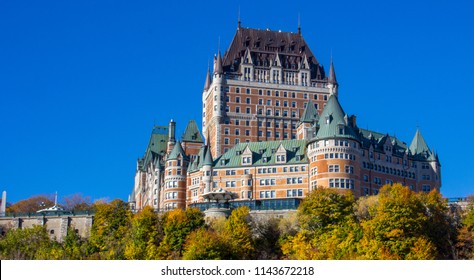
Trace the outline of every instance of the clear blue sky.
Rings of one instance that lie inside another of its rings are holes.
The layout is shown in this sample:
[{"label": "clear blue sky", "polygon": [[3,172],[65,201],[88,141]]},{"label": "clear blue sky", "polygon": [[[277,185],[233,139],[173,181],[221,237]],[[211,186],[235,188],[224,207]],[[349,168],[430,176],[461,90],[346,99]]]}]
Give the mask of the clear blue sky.
[{"label": "clear blue sky", "polygon": [[208,62],[217,51],[219,38],[222,52],[226,49],[236,31],[238,10],[240,6],[242,26],[296,32],[300,13],[302,33],[318,60],[328,69],[331,50],[340,87],[340,102],[347,113],[357,115],[358,126],[397,136],[409,144],[418,126],[430,147],[438,151],[442,166],[442,193],[447,197],[463,196],[474,193],[473,150],[470,142],[473,136],[472,107],[474,103],[474,30],[473,3],[467,0],[437,1],[386,1],[374,0],[348,1],[190,1],[186,3],[179,1],[34,1],[1,0],[0,5],[0,190],[7,190],[7,201],[15,202],[37,194],[52,194],[57,190],[60,196],[79,193],[92,198],[126,199],[132,188],[137,158],[143,155],[154,124],[166,126],[171,118],[177,121],[177,133],[181,135],[188,120],[194,119],[201,124],[201,95]]}]

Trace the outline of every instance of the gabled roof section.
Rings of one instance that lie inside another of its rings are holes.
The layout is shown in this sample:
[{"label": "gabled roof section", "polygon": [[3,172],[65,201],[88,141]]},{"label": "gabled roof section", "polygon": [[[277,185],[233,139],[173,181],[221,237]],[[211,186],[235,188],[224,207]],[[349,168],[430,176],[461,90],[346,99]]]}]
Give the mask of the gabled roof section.
[{"label": "gabled roof section", "polygon": [[139,167],[141,170],[145,170],[147,165],[152,161],[155,157],[160,156],[160,157],[164,156],[167,150],[167,144],[169,137],[168,133],[169,129],[167,126],[154,126],[152,132],[149,143],[145,152],[145,154]]},{"label": "gabled roof section", "polygon": [[183,158],[187,158],[185,153],[181,145],[181,142],[178,141],[169,155],[167,159],[168,160],[175,160],[179,158],[179,157]]},{"label": "gabled roof section", "polygon": [[305,55],[307,58],[307,67],[311,72],[311,79],[325,79],[324,69],[322,68],[301,34],[289,32],[273,31],[268,29],[262,30],[242,27],[237,29],[233,39],[223,58],[222,64],[224,72],[232,73],[238,71],[240,64],[244,62],[246,53],[249,51],[255,66],[272,67],[271,62],[279,59],[283,68],[296,70],[303,60]]},{"label": "gabled roof section", "polygon": [[300,120],[303,123],[309,123],[318,122],[319,118],[319,116],[314,104],[311,99],[310,99],[304,111]]},{"label": "gabled roof section", "polygon": [[201,134],[195,121],[196,120],[190,120],[182,137],[182,141],[185,142],[191,142],[200,143],[204,143]]},{"label": "gabled roof section", "polygon": [[432,153],[431,152],[426,143],[419,129],[417,129],[417,130],[409,148],[412,154],[415,155],[424,155],[428,156]]},{"label": "gabled roof section", "polygon": [[326,105],[319,119],[319,129],[316,135],[316,139],[322,139],[338,137],[345,138],[349,138],[354,139],[359,141],[359,137],[357,135],[354,130],[347,121],[347,118],[337,98],[335,95],[331,95],[328,100]]},{"label": "gabled roof section", "polygon": [[215,160],[214,168],[242,167],[242,162],[241,158],[246,152],[248,154],[247,147],[252,153],[253,166],[265,166],[282,164],[276,162],[276,152],[282,149],[286,150],[287,159],[285,164],[300,164],[308,162],[305,152],[306,140],[299,140],[291,139],[293,140],[272,141],[258,142],[240,143],[236,145],[227,152]]}]

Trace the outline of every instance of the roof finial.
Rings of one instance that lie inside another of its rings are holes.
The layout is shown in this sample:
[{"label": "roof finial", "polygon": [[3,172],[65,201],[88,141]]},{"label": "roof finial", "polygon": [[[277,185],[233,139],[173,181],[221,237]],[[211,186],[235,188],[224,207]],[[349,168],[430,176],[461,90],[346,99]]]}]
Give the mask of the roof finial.
[{"label": "roof finial", "polygon": [[241,27],[241,23],[240,12],[240,4],[238,7],[238,29],[242,28]]},{"label": "roof finial", "polygon": [[301,24],[300,13],[298,13],[298,34],[301,35]]}]

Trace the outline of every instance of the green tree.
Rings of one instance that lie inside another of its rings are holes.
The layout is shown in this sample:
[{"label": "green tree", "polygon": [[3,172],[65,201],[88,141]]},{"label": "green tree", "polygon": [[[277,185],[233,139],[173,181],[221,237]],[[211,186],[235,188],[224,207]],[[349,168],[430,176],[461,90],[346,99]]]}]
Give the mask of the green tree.
[{"label": "green tree", "polygon": [[[377,203],[368,208],[371,219],[361,221],[364,235],[357,247],[361,258],[368,259],[431,259],[436,258],[436,250],[434,245],[426,231],[426,225],[430,220],[427,214],[427,208],[419,197],[409,189],[399,184],[395,184],[392,186],[384,186],[380,191]],[[423,247],[417,246],[420,242],[425,245]]]},{"label": "green tree", "polygon": [[232,249],[233,254],[232,258],[242,260],[246,259],[250,259],[253,257],[255,250],[254,243],[252,237],[252,233],[250,225],[251,219],[249,213],[250,209],[247,207],[240,207],[233,210],[231,214],[225,223],[224,227],[223,236],[229,243]]},{"label": "green tree", "polygon": [[7,232],[6,236],[0,241],[0,251],[1,259],[24,260],[38,260],[57,259],[61,259],[63,256],[61,245],[56,241],[51,239],[47,232],[45,227],[36,225],[31,228],[17,229],[13,229]]},{"label": "green tree", "polygon": [[183,255],[183,259],[188,260],[217,260],[230,259],[232,255],[232,252],[230,247],[222,236],[212,229],[200,228],[190,234],[186,241]]},{"label": "green tree", "polygon": [[109,203],[99,203],[94,205],[95,212],[94,221],[91,230],[91,235],[89,241],[88,253],[92,259],[124,259],[125,243],[125,237],[128,231],[130,224],[131,214],[126,203],[119,199],[115,199]]},{"label": "green tree", "polygon": [[297,234],[293,236],[287,236],[286,239],[282,239],[282,250],[287,259],[352,259],[356,257],[357,242],[361,239],[361,230],[357,223],[353,209],[354,205],[354,196],[350,193],[343,194],[331,189],[317,189],[309,194],[303,201],[298,209],[298,221],[300,228]]},{"label": "green tree", "polygon": [[462,214],[460,227],[457,233],[456,244],[455,243],[456,257],[458,259],[474,259],[474,197],[470,196],[468,199],[468,204],[466,208]]},{"label": "green tree", "polygon": [[130,230],[127,235],[127,238],[125,250],[125,256],[127,259],[142,260],[155,258],[157,253],[157,249],[163,237],[162,229],[160,223],[158,216],[149,205],[144,208],[144,209],[133,216]]}]

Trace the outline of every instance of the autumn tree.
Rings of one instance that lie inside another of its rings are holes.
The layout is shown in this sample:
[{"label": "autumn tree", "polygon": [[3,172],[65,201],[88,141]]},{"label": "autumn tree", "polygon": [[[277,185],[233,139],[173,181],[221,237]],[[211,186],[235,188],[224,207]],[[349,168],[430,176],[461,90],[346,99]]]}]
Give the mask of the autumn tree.
[{"label": "autumn tree", "polygon": [[350,193],[340,193],[335,190],[329,189],[317,189],[309,194],[303,201],[298,209],[298,218],[299,230],[294,236],[290,236],[282,240],[282,250],[286,258],[295,259],[352,259],[356,253],[356,244],[361,237],[361,233],[355,218],[353,209],[354,205],[354,196]]},{"label": "autumn tree", "polygon": [[90,200],[90,197],[85,197],[81,194],[78,193],[74,194],[63,197],[62,201],[63,201],[62,205],[66,210],[77,211],[92,210],[93,206]]},{"label": "autumn tree", "polygon": [[358,244],[358,252],[361,258],[368,259],[432,259],[436,258],[436,248],[426,231],[426,226],[430,219],[427,215],[427,207],[419,197],[410,189],[399,184],[394,184],[393,186],[387,185],[382,188],[377,198],[377,203],[369,207],[370,219],[360,221],[363,229],[363,237]]},{"label": "autumn tree", "polygon": [[233,254],[232,259],[240,259],[238,260],[252,259],[255,251],[254,242],[252,238],[252,233],[250,225],[251,221],[251,218],[249,214],[250,209],[247,207],[240,207],[233,210],[231,214],[225,222],[224,228],[222,233],[224,238],[230,245],[232,249]]},{"label": "autumn tree", "polygon": [[138,260],[153,259],[157,257],[157,249],[163,237],[163,232],[158,215],[154,212],[152,207],[147,206],[134,215],[131,221],[131,226],[126,238],[125,253],[125,258],[130,259]]},{"label": "autumn tree", "polygon": [[54,205],[54,201],[51,197],[53,196],[45,195],[36,195],[38,196],[33,196],[27,199],[16,202],[6,209],[6,212],[13,213],[33,213],[37,211]]},{"label": "autumn tree", "polygon": [[474,259],[474,196],[470,196],[468,199],[468,203],[466,209],[463,211],[461,219],[461,224],[458,230],[456,244],[455,243],[456,257],[458,259]]},{"label": "autumn tree", "polygon": [[226,240],[223,236],[211,228],[206,228],[202,227],[192,232],[187,239],[184,248],[183,259],[188,260],[223,260],[232,258],[232,250]]},{"label": "autumn tree", "polygon": [[109,203],[98,203],[94,205],[95,214],[94,218],[94,222],[91,229],[91,235],[89,241],[88,253],[95,259],[124,259],[125,243],[125,237],[129,229],[131,214],[126,203],[119,199],[115,199]]},{"label": "autumn tree", "polygon": [[157,249],[157,255],[153,258],[164,259],[177,259],[181,258],[184,244],[189,234],[205,225],[204,214],[196,208],[187,208],[186,210],[178,209],[164,213],[162,220],[162,224],[164,236],[162,241]]},{"label": "autumn tree", "polygon": [[1,259],[24,260],[38,260],[59,259],[63,259],[63,253],[61,245],[54,240],[52,240],[47,232],[45,227],[36,225],[31,228],[17,229],[13,229],[7,232],[6,236],[0,240],[0,255]]}]

